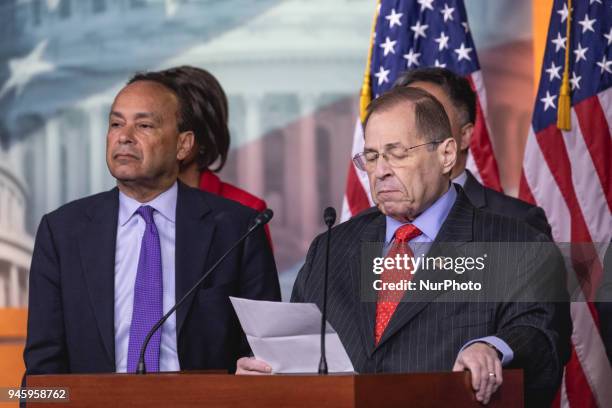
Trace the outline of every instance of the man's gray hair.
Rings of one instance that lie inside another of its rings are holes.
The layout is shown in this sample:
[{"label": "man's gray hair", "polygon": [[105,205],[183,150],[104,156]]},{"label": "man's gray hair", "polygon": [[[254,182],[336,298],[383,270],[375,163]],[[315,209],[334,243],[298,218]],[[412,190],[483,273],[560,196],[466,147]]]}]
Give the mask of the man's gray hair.
[{"label": "man's gray hair", "polygon": [[418,135],[426,142],[442,141],[452,136],[451,128],[449,119],[441,103],[433,96],[429,93],[419,88],[413,87],[395,87],[385,93],[371,102],[368,107],[366,116],[363,125],[364,132],[370,118],[374,113],[387,111],[402,103],[409,102],[414,105],[415,119]]}]

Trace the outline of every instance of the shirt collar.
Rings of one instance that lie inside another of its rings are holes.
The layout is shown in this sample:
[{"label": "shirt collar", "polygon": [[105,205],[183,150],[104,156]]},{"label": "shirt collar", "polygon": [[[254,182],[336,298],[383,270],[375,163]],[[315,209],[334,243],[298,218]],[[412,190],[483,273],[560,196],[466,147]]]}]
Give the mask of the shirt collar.
[{"label": "shirt collar", "polygon": [[467,173],[464,169],[464,171],[460,173],[457,177],[452,180],[452,182],[458,184],[462,187],[464,187],[465,183],[467,180]]},{"label": "shirt collar", "polygon": [[151,206],[165,218],[175,224],[176,216],[176,208],[178,188],[177,182],[175,182],[169,189],[160,194],[152,200],[145,203],[141,203],[120,191],[119,194],[119,217],[118,221],[120,226],[125,225],[131,218],[140,206],[147,205]]},{"label": "shirt collar", "polygon": [[[424,211],[412,222],[429,240],[434,241],[456,200],[457,194],[456,190],[451,184],[447,192],[445,193],[428,208]],[[385,242],[388,243],[392,240],[396,230],[401,226],[406,224],[386,215],[386,231]]]}]

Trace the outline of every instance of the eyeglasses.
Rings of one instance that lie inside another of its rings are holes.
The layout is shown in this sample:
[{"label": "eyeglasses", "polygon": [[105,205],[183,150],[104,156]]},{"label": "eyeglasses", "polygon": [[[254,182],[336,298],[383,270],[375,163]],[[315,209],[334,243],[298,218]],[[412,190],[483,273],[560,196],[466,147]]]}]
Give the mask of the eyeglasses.
[{"label": "eyeglasses", "polygon": [[353,162],[357,168],[363,171],[372,171],[375,167],[378,159],[381,155],[391,167],[401,167],[406,165],[410,158],[409,151],[422,146],[433,144],[438,144],[443,142],[442,140],[438,140],[409,147],[399,146],[395,146],[388,149],[384,152],[380,153],[376,151],[365,151],[357,154],[352,158]]}]

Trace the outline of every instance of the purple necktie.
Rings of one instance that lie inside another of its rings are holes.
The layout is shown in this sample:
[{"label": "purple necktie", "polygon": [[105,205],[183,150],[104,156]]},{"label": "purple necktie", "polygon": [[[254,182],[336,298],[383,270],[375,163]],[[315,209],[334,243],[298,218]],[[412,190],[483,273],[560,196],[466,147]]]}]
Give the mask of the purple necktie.
[{"label": "purple necktie", "polygon": [[[162,302],[162,275],[161,252],[159,236],[153,217],[154,209],[150,206],[141,206],[136,212],[145,220],[146,226],[142,240],[134,291],[133,311],[130,329],[128,352],[127,373],[135,373],[138,361],[140,350],[147,334],[153,326],[162,316],[163,307]],[[145,355],[145,361],[147,372],[159,372],[159,361],[161,337],[161,328],[152,337],[148,345]]]}]

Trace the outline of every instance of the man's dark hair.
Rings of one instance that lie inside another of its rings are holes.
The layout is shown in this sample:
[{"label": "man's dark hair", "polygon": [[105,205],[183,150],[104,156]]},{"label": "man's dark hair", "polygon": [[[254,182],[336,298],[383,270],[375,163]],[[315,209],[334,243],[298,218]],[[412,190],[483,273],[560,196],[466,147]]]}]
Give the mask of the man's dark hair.
[{"label": "man's dark hair", "polygon": [[470,85],[469,81],[465,78],[456,74],[452,71],[448,69],[439,67],[428,67],[407,71],[401,74],[396,80],[393,86],[398,87],[410,86],[416,82],[425,82],[435,84],[440,86],[448,96],[455,108],[459,113],[462,126],[468,123],[475,123],[476,119],[476,96]]},{"label": "man's dark hair", "polygon": [[[230,142],[230,135],[228,125],[228,104],[226,95],[216,78],[206,70],[190,66],[180,66],[161,71],[139,74],[133,77],[129,82],[130,83],[140,80],[147,80],[159,83],[167,87],[177,95],[180,104],[179,125],[179,131],[191,130],[195,133],[195,146],[198,150],[197,161],[200,171],[209,170],[217,172],[223,168],[227,158]],[[215,168],[211,167],[216,163]]]},{"label": "man's dark hair", "polygon": [[191,125],[193,113],[188,105],[184,104],[184,92],[172,81],[160,72],[138,72],[126,83],[129,85],[139,81],[147,81],[154,82],[164,87],[173,93],[177,97],[179,105],[177,115],[177,124],[179,132],[183,132],[193,130]]},{"label": "man's dark hair", "polygon": [[441,103],[429,93],[419,88],[411,87],[395,87],[375,99],[369,104],[363,125],[364,133],[369,120],[374,113],[387,111],[402,103],[410,102],[414,105],[415,121],[419,136],[426,142],[441,141],[453,136],[448,117]]}]

